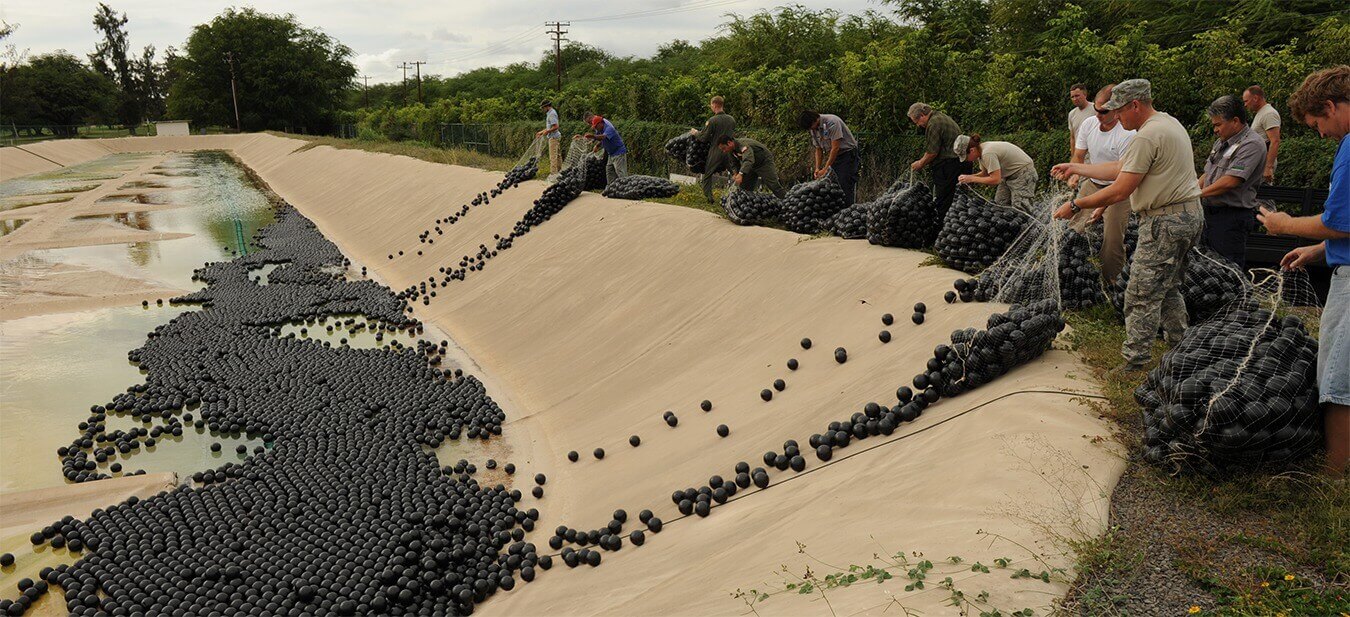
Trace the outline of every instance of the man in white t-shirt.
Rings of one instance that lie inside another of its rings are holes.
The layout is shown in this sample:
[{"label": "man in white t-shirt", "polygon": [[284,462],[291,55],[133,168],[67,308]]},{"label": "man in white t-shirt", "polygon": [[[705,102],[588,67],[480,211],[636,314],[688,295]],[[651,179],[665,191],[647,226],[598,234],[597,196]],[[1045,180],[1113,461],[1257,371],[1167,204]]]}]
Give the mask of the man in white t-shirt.
[{"label": "man in white t-shirt", "polygon": [[[1109,84],[1097,92],[1092,105],[1094,116],[1084,120],[1077,131],[1071,163],[1080,164],[1089,161],[1094,164],[1119,161],[1137,131],[1127,130],[1120,124],[1118,111],[1101,109],[1101,105],[1109,100],[1114,84]],[[1107,282],[1114,283],[1125,263],[1124,237],[1130,214],[1129,207],[1108,207],[1103,216],[1103,240],[1099,256],[1102,267],[1102,275]],[[1086,197],[1111,184],[1112,180],[1101,180],[1074,175],[1067,178],[1070,188],[1077,189],[1079,198]],[[1084,211],[1078,213],[1070,222],[1071,227],[1082,234],[1089,222],[1091,213]]]}]

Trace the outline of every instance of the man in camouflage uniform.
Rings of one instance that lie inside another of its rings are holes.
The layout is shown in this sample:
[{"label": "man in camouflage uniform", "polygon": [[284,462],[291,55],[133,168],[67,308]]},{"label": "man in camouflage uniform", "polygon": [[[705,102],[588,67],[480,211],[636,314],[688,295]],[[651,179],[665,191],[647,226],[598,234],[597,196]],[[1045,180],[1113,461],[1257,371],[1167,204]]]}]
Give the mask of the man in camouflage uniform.
[{"label": "man in camouflage uniform", "polygon": [[721,171],[726,161],[726,155],[717,147],[723,137],[734,136],[736,123],[734,118],[724,112],[724,99],[720,96],[714,96],[710,101],[710,108],[714,114],[705,122],[705,126],[702,130],[694,129],[690,131],[698,141],[706,143],[709,147],[701,182],[702,189],[709,204],[715,204],[712,187],[714,176]]},{"label": "man in camouflage uniform", "polygon": [[729,157],[729,167],[733,172],[732,181],[745,191],[754,192],[761,184],[779,198],[784,197],[785,191],[780,182],[772,154],[765,145],[748,137],[736,138],[725,136],[717,144],[717,148]]},{"label": "man in camouflage uniform", "polygon": [[1204,220],[1189,133],[1175,118],[1152,107],[1150,82],[1141,78],[1118,83],[1102,109],[1118,110],[1121,123],[1128,130],[1138,130],[1119,161],[1096,164],[1058,164],[1053,171],[1058,176],[1075,174],[1115,182],[1091,195],[1064,203],[1055,213],[1056,218],[1068,219],[1082,210],[1093,209],[1093,219],[1100,218],[1106,207],[1128,198],[1131,210],[1140,217],[1139,238],[1130,266],[1131,274],[1125,296],[1126,339],[1121,351],[1126,362],[1116,371],[1134,371],[1146,368],[1160,326],[1169,345],[1179,343],[1187,325],[1187,313],[1180,287],[1188,254],[1199,239]]}]

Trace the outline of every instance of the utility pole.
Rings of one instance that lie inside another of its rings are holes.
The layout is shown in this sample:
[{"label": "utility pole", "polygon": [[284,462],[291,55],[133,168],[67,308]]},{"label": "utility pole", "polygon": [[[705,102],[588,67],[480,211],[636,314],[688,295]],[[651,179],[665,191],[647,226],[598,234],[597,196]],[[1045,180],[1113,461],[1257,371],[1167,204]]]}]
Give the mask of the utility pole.
[{"label": "utility pole", "polygon": [[561,42],[567,40],[561,36],[569,32],[560,28],[566,26],[570,26],[570,22],[563,22],[555,21],[553,22],[546,22],[546,25],[554,29],[547,31],[552,38],[555,44],[555,64],[557,80],[556,85],[558,92],[561,92],[562,84],[561,80],[562,74],[561,49]]},{"label": "utility pole", "polygon": [[368,107],[369,103],[368,98],[368,84],[369,76],[362,75],[360,78],[363,79],[364,84],[363,87],[363,107]]},{"label": "utility pole", "polygon": [[226,58],[230,69],[231,81],[231,87],[234,109],[236,120],[236,128],[237,132],[242,132],[238,103],[236,81],[232,51],[226,52]]},{"label": "utility pole", "polygon": [[416,67],[416,76],[418,92],[418,102],[422,103],[423,99],[422,92],[422,84],[420,80],[420,66],[427,63],[424,61],[415,61],[410,63]]},{"label": "utility pole", "polygon": [[401,103],[406,104],[406,72],[410,65],[406,62],[405,62],[395,67],[403,70],[403,76],[401,86]]}]

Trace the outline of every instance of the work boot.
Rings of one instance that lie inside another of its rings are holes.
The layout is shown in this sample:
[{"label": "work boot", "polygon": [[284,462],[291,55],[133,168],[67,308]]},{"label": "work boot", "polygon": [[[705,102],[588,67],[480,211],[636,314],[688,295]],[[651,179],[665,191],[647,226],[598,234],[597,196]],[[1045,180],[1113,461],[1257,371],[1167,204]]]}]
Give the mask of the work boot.
[{"label": "work boot", "polygon": [[1117,379],[1133,381],[1138,376],[1137,374],[1143,371],[1147,368],[1145,363],[1128,361],[1120,365],[1109,370],[1106,374],[1107,379]]}]

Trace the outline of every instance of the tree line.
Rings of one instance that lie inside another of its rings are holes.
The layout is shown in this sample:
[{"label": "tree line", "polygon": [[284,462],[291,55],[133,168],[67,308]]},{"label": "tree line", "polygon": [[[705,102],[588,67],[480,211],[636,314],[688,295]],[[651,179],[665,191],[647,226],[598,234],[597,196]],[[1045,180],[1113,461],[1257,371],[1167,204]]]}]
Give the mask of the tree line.
[{"label": "tree line", "polygon": [[[153,45],[135,51],[130,44],[127,16],[100,2],[91,21],[97,35],[92,52],[83,58],[64,50],[30,56],[7,42],[0,61],[0,123],[73,136],[76,125],[95,124],[131,128],[148,121],[165,119],[188,120],[196,126],[236,127],[233,89],[238,91],[238,125],[244,131],[268,129],[326,131],[336,122],[356,73],[350,49],[322,32],[302,26],[294,16],[263,13],[251,8],[229,8],[207,23],[195,26],[181,50],[171,46],[159,54]],[[0,42],[11,38],[16,26],[0,23]]]},{"label": "tree line", "polygon": [[688,124],[701,123],[709,96],[721,94],[742,127],[785,128],[802,108],[839,113],[856,131],[879,134],[915,132],[903,113],[910,103],[923,100],[952,115],[968,130],[995,133],[1050,130],[1064,125],[1069,85],[1085,81],[1091,88],[1132,77],[1151,78],[1158,106],[1203,131],[1203,109],[1216,97],[1259,83],[1278,108],[1308,72],[1350,59],[1350,11],[1336,1],[1219,0],[1208,2],[1161,0],[889,0],[890,12],[869,11],[857,16],[793,5],[747,15],[728,15],[714,36],[697,43],[675,39],[649,57],[619,57],[585,43],[569,42],[562,50],[564,88],[556,92],[553,55],[547,52],[538,61],[476,69],[452,77],[424,76],[420,104],[413,83],[382,84],[349,92],[344,120],[381,132],[409,122],[497,122],[536,118],[540,99],[551,98],[567,120],[592,110],[612,118]]}]

